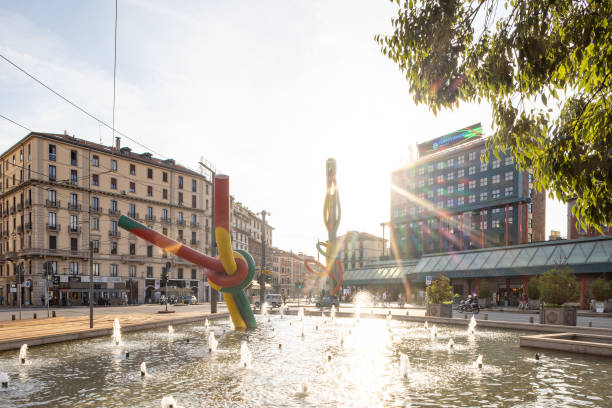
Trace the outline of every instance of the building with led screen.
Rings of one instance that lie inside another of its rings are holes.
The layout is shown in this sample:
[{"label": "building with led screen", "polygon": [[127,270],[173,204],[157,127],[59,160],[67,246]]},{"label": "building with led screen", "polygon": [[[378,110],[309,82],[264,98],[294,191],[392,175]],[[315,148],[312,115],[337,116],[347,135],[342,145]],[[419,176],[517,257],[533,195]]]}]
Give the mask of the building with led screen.
[{"label": "building with led screen", "polygon": [[419,158],[392,173],[390,230],[392,256],[404,259],[414,259],[426,254],[511,245],[545,240],[545,192],[539,192],[534,189],[531,172],[518,170],[510,154],[500,154],[498,158],[491,154],[488,163],[481,160],[486,148],[481,124],[478,123],[418,145]]}]

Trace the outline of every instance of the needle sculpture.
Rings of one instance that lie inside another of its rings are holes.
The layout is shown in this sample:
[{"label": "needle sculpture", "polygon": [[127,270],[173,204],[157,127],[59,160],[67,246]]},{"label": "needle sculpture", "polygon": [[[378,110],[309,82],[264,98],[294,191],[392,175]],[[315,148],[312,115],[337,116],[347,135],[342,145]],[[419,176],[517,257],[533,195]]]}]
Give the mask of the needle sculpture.
[{"label": "needle sculpture", "polygon": [[244,329],[257,327],[255,318],[244,290],[251,282],[255,274],[255,265],[252,257],[245,251],[239,250],[233,251],[231,247],[230,220],[229,177],[225,175],[216,175],[214,184],[215,200],[215,235],[219,254],[218,259],[208,256],[149,228],[126,216],[120,216],[118,225],[129,232],[179,257],[205,268],[206,275],[211,286],[223,293],[232,320],[236,329]]},{"label": "needle sculpture", "polygon": [[[326,164],[327,188],[324,204],[323,215],[325,225],[328,232],[328,242],[318,242],[316,245],[318,252],[326,258],[326,266],[313,259],[308,259],[304,261],[306,269],[318,277],[323,277],[330,276],[331,290],[332,295],[336,295],[341,285],[343,277],[343,271],[341,263],[337,258],[338,250],[338,245],[336,237],[341,217],[341,210],[339,196],[336,181],[336,163],[335,159],[329,158]],[[310,265],[316,265],[322,272],[316,272]]]}]

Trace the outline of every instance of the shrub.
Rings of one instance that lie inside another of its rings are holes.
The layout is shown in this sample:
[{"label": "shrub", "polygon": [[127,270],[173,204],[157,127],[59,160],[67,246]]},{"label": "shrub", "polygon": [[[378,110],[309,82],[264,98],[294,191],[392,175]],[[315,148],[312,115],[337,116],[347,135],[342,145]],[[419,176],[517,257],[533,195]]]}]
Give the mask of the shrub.
[{"label": "shrub", "polygon": [[452,288],[450,284],[450,279],[441,274],[440,278],[432,282],[432,284],[426,288],[426,293],[429,303],[434,304],[440,304],[450,302],[452,299]]},{"label": "shrub", "polygon": [[486,283],[482,283],[480,286],[479,291],[479,297],[482,299],[488,299],[491,297],[492,293],[492,292]]},{"label": "shrub", "polygon": [[604,301],[608,299],[612,298],[612,288],[609,282],[604,279],[600,277],[595,280],[591,286],[591,293],[593,298],[598,301]]},{"label": "shrub", "polygon": [[538,282],[542,300],[547,304],[558,306],[562,305],[565,303],[576,299],[578,295],[578,284],[575,276],[572,272],[570,268],[564,267],[566,268],[554,268],[544,273],[539,277]]},{"label": "shrub", "polygon": [[526,285],[526,289],[527,297],[530,299],[539,299],[540,297],[540,291],[537,277],[533,277],[528,281]]}]

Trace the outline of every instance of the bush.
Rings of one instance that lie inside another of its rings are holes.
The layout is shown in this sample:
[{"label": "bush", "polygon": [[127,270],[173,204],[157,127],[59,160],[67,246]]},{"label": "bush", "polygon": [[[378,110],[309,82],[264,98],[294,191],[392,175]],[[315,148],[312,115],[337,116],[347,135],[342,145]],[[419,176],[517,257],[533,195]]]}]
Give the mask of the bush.
[{"label": "bush", "polygon": [[426,295],[429,303],[434,304],[438,304],[447,303],[451,302],[452,298],[452,288],[450,284],[450,279],[441,274],[440,278],[432,282],[432,284],[426,288]]},{"label": "bush", "polygon": [[574,300],[578,297],[578,284],[575,276],[569,267],[552,269],[541,275],[538,280],[541,297],[545,304],[557,306],[563,305],[565,303]]},{"label": "bush", "polygon": [[492,292],[486,283],[482,283],[480,286],[479,291],[479,295],[478,293],[479,298],[483,299],[487,299],[491,298]]},{"label": "bush", "polygon": [[539,299],[540,297],[540,291],[537,277],[533,277],[527,282],[526,287],[526,292],[528,299]]},{"label": "bush", "polygon": [[591,293],[593,298],[598,301],[604,301],[608,299],[612,298],[612,287],[609,282],[602,278],[597,278],[591,286]]}]

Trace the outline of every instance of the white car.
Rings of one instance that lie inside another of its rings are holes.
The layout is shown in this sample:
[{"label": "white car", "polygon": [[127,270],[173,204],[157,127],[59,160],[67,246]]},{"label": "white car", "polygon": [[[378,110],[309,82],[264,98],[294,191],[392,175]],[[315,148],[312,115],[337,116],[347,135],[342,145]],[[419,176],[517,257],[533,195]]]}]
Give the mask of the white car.
[{"label": "white car", "polygon": [[[280,294],[266,294],[264,298],[264,300],[269,306],[274,307],[280,307],[282,304],[282,298]],[[258,309],[260,305],[260,303],[259,299],[255,301],[255,305]]]}]

